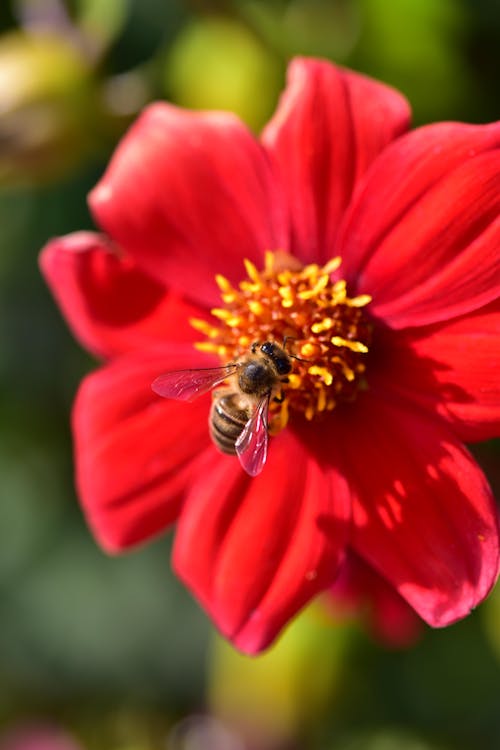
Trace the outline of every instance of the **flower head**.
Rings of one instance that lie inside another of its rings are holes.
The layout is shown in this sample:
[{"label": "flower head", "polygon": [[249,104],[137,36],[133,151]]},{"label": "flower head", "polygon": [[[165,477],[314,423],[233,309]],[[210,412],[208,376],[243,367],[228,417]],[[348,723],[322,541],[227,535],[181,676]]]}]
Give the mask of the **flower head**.
[{"label": "flower head", "polygon": [[[334,584],[348,556],[371,568],[431,626],[444,626],[464,616],[490,591],[498,572],[498,517],[487,481],[461,442],[488,438],[498,433],[500,406],[497,372],[498,346],[500,127],[443,123],[408,132],[409,112],[405,99],[389,87],[321,61],[298,59],[291,64],[288,85],[276,113],[258,142],[232,114],[188,112],[163,103],[150,106],[121,142],[104,177],[90,195],[90,207],[103,234],[83,232],[50,241],[42,253],[42,270],[76,336],[107,363],[84,380],[76,400],[73,419],[78,490],[88,522],[104,549],[117,552],[148,539],[178,519],[173,559],[176,570],[227,637],[248,654],[263,650],[306,601]],[[258,432],[268,444],[267,460],[250,477],[234,456],[220,453],[209,434],[210,395],[206,392],[190,404],[180,402],[167,373],[217,367],[230,397],[229,418],[239,407],[237,434],[259,411],[251,393],[241,398],[241,361],[268,341],[283,347],[292,362],[289,371],[269,382]],[[166,400],[151,391],[151,384],[167,374]]]}]

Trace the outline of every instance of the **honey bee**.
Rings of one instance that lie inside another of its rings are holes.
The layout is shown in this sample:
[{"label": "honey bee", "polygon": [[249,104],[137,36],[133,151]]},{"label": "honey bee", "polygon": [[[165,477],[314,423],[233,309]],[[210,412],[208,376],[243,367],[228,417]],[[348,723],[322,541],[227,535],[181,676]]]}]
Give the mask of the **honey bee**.
[{"label": "honey bee", "polygon": [[214,392],[209,421],[210,435],[217,448],[224,453],[238,456],[243,469],[251,476],[257,476],[262,470],[267,459],[268,437],[268,414],[270,402],[273,397],[278,402],[283,400],[281,385],[288,381],[287,375],[291,372],[293,355],[288,354],[283,347],[272,341],[253,343],[248,354],[235,361],[219,367],[170,371],[159,376],[152,384],[153,391],[163,397],[179,400],[190,401],[206,393],[229,379],[231,384]]}]

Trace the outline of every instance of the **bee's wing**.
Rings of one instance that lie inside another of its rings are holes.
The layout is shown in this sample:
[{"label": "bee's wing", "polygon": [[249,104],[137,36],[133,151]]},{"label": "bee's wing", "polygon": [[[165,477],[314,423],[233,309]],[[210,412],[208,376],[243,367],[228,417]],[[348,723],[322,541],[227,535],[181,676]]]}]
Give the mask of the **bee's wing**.
[{"label": "bee's wing", "polygon": [[163,374],[154,380],[151,387],[154,392],[163,397],[186,401],[191,401],[204,394],[236,372],[237,367],[236,363],[213,368],[191,369],[171,371]]},{"label": "bee's wing", "polygon": [[256,408],[236,442],[235,445],[237,455],[244,470],[251,476],[256,476],[262,471],[267,457],[268,433],[267,416],[269,407],[270,395],[269,393],[260,399]]}]

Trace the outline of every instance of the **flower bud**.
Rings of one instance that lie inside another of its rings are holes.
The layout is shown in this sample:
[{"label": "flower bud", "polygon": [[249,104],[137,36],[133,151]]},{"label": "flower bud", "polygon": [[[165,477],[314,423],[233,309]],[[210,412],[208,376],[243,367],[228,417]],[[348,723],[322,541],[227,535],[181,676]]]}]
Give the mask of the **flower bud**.
[{"label": "flower bud", "polygon": [[349,646],[350,630],[341,626],[333,627],[331,619],[325,612],[321,604],[313,604],[304,610],[292,623],[277,643],[257,660],[242,655],[220,638],[214,644],[209,674],[208,700],[213,715],[235,728],[254,747],[281,746],[317,723],[327,712],[331,712],[336,692],[342,679],[344,659]]},{"label": "flower bud", "polygon": [[182,31],[170,51],[165,72],[166,96],[182,106],[195,109],[221,109],[235,112],[254,129],[259,129],[271,113],[282,84],[282,73],[281,64],[255,35],[242,24],[229,19],[214,16],[193,21]]},{"label": "flower bud", "polygon": [[50,34],[32,34],[16,31],[0,36],[0,186],[38,182],[61,174],[79,161],[89,148],[92,138],[90,124],[95,115],[96,92],[90,67],[77,50],[61,37]]}]

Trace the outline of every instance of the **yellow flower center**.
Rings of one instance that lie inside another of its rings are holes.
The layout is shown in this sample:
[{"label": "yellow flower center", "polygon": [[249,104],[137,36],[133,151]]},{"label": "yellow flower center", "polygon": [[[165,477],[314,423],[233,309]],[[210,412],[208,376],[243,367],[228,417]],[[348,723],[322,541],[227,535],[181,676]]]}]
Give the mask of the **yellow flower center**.
[{"label": "yellow flower center", "polygon": [[341,258],[334,258],[322,267],[313,264],[302,267],[296,259],[281,252],[266,252],[264,269],[260,271],[248,260],[244,261],[248,277],[235,288],[221,275],[215,276],[224,305],[210,311],[217,320],[217,326],[200,319],[191,319],[192,326],[206,336],[208,340],[194,344],[197,349],[217,354],[225,365],[247,355],[253,342],[275,341],[293,357],[293,369],[283,386],[283,402],[270,404],[270,431],[273,435],[286,425],[290,413],[303,413],[308,420],[333,409],[341,402],[353,400],[363,380],[366,356],[371,337],[371,328],[363,309],[371,300],[369,295],[348,297],[345,280],[331,280],[341,263]]}]

